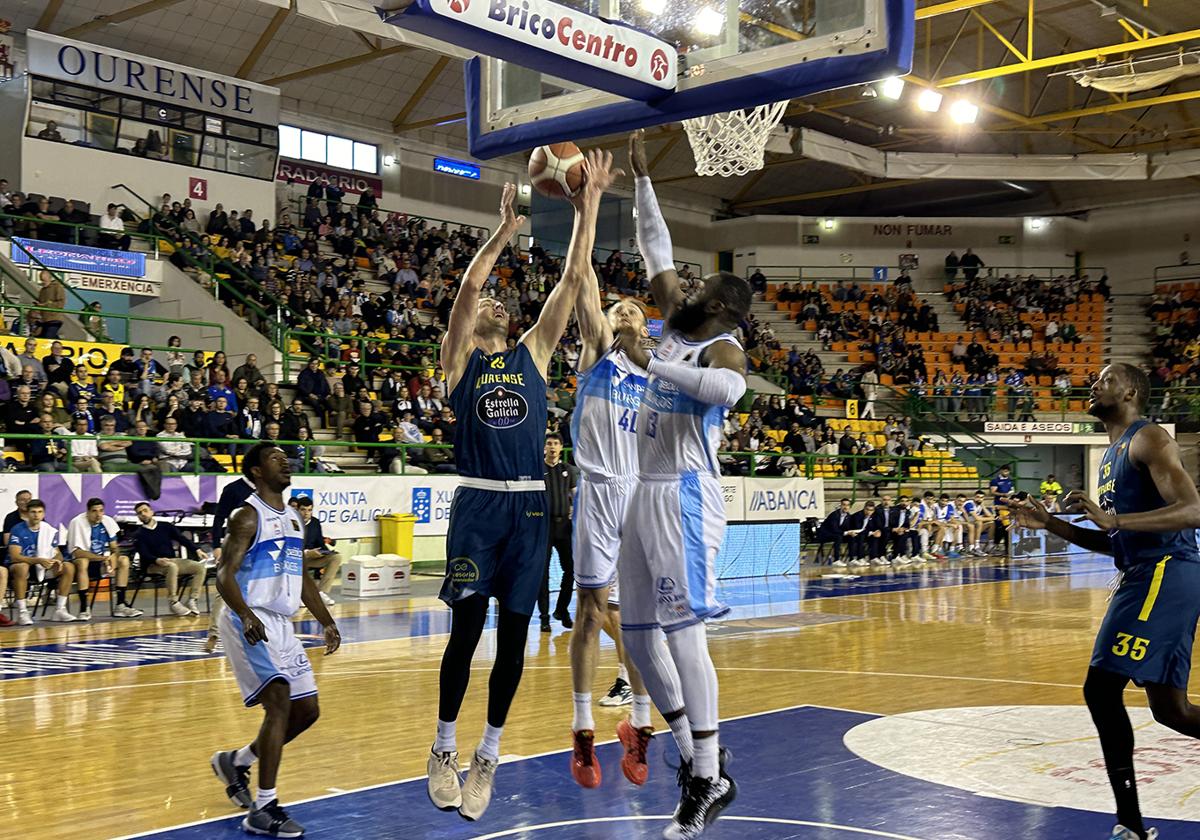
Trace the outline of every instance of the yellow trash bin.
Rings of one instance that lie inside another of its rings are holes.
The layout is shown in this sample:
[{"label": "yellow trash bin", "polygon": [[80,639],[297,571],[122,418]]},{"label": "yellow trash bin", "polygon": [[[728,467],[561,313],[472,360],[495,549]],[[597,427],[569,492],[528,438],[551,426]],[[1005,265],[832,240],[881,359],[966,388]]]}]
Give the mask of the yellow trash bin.
[{"label": "yellow trash bin", "polygon": [[381,544],[380,553],[394,554],[409,558],[413,557],[413,536],[416,517],[411,514],[398,514],[394,513],[382,515],[377,517],[380,527],[380,538]]}]

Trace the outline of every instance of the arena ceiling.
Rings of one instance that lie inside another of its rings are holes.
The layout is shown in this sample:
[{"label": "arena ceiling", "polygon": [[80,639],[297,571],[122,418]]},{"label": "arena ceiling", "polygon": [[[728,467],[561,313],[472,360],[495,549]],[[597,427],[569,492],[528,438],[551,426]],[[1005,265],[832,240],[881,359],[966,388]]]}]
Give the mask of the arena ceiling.
[{"label": "arena ceiling", "polygon": [[[851,88],[792,102],[785,119],[790,127],[807,127],[883,150],[1007,154],[1097,154],[1200,149],[1200,75],[1187,76],[1135,93],[1110,93],[1079,85],[1067,71],[1159,57],[1162,63],[1136,66],[1153,70],[1200,51],[1200,2],[1191,0],[918,0],[917,46],[913,73],[899,101]],[[3,13],[17,31],[34,28],[281,87],[286,107],[459,149],[465,148],[461,59],[383,38],[383,24],[369,33],[316,21],[309,13],[325,0],[9,0]],[[859,215],[978,215],[1082,212],[1090,208],[1144,198],[1195,193],[1198,178],[1159,182],[901,181],[873,177],[795,154],[770,155],[765,169],[738,179],[697,178],[686,137],[677,123],[647,131],[656,177],[666,188],[721,205],[724,212]],[[947,99],[968,96],[980,109],[975,125],[953,126],[944,112],[930,115],[914,106],[915,95],[925,88],[937,88]],[[355,5],[369,13],[367,0],[335,0],[341,5]],[[623,138],[603,138],[599,142],[617,147]]]}]

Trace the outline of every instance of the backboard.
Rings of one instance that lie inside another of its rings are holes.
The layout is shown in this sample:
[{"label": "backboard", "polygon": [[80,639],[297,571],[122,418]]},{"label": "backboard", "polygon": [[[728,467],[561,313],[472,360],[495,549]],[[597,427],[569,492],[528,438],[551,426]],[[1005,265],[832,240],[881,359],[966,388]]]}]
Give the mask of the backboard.
[{"label": "backboard", "polygon": [[[472,155],[485,159],[549,143],[593,137],[785,100],[907,73],[911,70],[916,0],[559,0],[560,6],[644,33],[674,48],[677,57],[674,89],[631,98],[598,81],[589,85],[555,76],[543,62],[536,69],[483,54],[467,62],[465,71],[469,144]],[[493,10],[529,0],[473,0]],[[566,57],[558,58],[560,71],[573,73],[576,69]]]}]

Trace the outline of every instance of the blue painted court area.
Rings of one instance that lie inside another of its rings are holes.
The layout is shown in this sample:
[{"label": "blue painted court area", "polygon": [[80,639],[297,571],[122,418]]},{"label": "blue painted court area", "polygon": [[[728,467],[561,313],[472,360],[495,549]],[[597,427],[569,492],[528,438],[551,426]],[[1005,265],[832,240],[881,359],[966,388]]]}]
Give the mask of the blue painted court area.
[{"label": "blue painted court area", "polygon": [[[734,579],[719,582],[719,597],[733,609],[726,621],[790,614],[801,611],[803,601],[1009,581],[1015,582],[1068,577],[1072,587],[1102,588],[1113,571],[1108,559],[1074,558],[1070,560],[1023,561],[990,565],[931,566],[855,576],[837,575],[827,577],[781,576]],[[52,674],[124,668],[223,656],[221,652],[206,654],[203,650],[204,631],[184,631],[11,647],[0,651],[0,681]],[[394,639],[425,637],[449,632],[450,611],[440,605],[378,614],[338,618],[345,645]],[[317,638],[322,632],[316,621],[297,621],[296,631]],[[539,635],[535,629],[530,634],[530,645],[537,646]],[[316,638],[304,642],[310,646],[320,645]],[[487,627],[494,627],[494,610]],[[612,645],[604,636],[602,646]]]},{"label": "blue painted court area", "polygon": [[[894,773],[859,758],[842,744],[845,732],[875,716],[820,707],[800,707],[723,722],[720,739],[735,755],[729,770],[740,786],[739,797],[723,819],[704,836],[713,840],[854,840],[858,838],[892,838],[896,840],[1011,840],[1022,838],[1081,840],[1106,837],[1114,822],[1110,815],[1064,808],[1051,808],[979,795]],[[604,772],[603,784],[595,790],[581,790],[569,777],[567,751],[504,763],[497,774],[497,795],[482,823],[466,823],[457,814],[437,812],[427,799],[423,778],[318,799],[291,806],[290,811],[313,838],[481,840],[504,837],[522,840],[640,840],[658,837],[678,798],[673,771],[664,763],[664,752],[677,759],[668,733],[651,745],[651,780],[641,789],[628,784],[619,771],[619,744],[605,744],[598,751]],[[142,836],[180,840],[218,840],[244,837],[237,818],[227,818]],[[1200,836],[1200,824],[1157,820],[1164,839]]]}]

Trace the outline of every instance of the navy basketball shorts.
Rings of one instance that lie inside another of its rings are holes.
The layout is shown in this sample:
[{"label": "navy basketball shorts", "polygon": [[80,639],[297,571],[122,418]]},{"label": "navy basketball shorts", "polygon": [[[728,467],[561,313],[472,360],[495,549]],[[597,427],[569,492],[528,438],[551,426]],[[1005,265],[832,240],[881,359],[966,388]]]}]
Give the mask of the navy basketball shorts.
[{"label": "navy basketball shorts", "polygon": [[506,492],[459,486],[451,506],[447,542],[447,570],[439,596],[448,606],[461,599],[477,594],[496,598],[503,609],[523,615],[533,614],[543,575],[548,542],[548,505],[545,491]]},{"label": "navy basketball shorts", "polygon": [[1090,666],[1130,677],[1139,687],[1148,683],[1164,684],[1183,689],[1187,687],[1190,670],[1192,647],[1200,610],[1200,562],[1190,559],[1173,558],[1169,556],[1157,562],[1140,563],[1127,569],[1110,603],[1097,637]]}]

